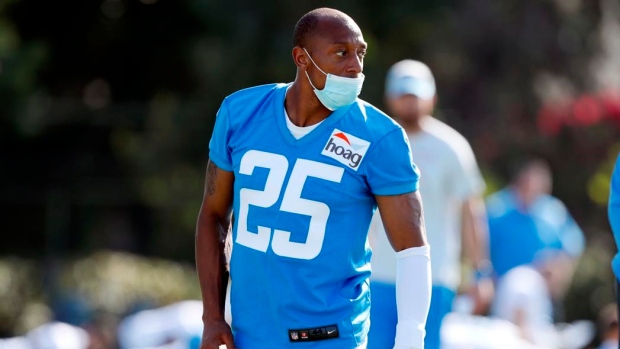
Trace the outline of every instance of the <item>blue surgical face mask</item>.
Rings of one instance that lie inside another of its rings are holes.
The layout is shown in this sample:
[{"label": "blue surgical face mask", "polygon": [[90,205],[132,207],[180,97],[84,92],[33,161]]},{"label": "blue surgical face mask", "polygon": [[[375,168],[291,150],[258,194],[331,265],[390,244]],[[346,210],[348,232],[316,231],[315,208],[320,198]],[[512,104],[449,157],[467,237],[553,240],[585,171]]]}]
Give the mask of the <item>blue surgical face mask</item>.
[{"label": "blue surgical face mask", "polygon": [[305,72],[311,85],[314,89],[315,94],[321,103],[328,109],[332,111],[345,106],[352,104],[360,94],[365,76],[361,72],[357,78],[348,78],[326,73],[318,67],[304,47],[304,50],[317,69],[327,76],[325,86],[322,90],[318,90],[313,84],[309,77],[307,71]]}]

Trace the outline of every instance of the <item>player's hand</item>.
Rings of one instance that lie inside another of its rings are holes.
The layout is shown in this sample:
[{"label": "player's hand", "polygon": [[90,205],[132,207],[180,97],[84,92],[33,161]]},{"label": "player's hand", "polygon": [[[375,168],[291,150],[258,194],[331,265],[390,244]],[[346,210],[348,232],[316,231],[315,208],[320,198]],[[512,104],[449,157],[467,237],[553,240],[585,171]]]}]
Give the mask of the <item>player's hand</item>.
[{"label": "player's hand", "polygon": [[200,349],[219,349],[221,345],[225,345],[227,349],[236,349],[233,338],[232,332],[230,326],[223,319],[221,320],[211,321],[205,322],[204,326],[203,335],[201,343]]},{"label": "player's hand", "polygon": [[492,301],[494,297],[494,285],[493,280],[489,277],[483,277],[478,280],[474,283],[469,291],[469,293],[473,301],[473,306],[472,313],[476,315],[486,315],[488,312]]}]

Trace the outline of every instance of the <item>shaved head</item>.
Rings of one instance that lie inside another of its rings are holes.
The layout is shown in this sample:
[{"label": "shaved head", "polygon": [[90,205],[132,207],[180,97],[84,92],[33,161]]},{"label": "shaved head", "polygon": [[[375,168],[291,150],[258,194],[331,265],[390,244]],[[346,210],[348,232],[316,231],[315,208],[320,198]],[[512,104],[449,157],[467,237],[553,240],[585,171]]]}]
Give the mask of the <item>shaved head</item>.
[{"label": "shaved head", "polygon": [[295,26],[293,40],[293,46],[306,47],[309,40],[311,38],[318,33],[319,24],[321,21],[326,19],[339,21],[350,25],[355,23],[349,16],[342,12],[331,8],[319,8],[309,12],[302,16]]}]

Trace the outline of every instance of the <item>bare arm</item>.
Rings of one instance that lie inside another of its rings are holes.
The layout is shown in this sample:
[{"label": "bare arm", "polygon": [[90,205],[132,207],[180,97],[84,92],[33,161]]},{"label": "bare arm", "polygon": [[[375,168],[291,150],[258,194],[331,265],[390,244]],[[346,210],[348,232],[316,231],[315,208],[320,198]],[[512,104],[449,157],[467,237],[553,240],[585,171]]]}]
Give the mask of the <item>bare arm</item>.
[{"label": "bare arm", "polygon": [[486,221],[486,215],[484,203],[480,197],[476,195],[471,197],[463,202],[462,207],[462,222],[461,226],[463,241],[463,245],[466,258],[472,263],[474,269],[483,268],[488,266],[489,256],[488,228]]},{"label": "bare arm", "polygon": [[225,243],[229,229],[232,206],[234,174],[220,169],[209,160],[207,167],[204,195],[198,218],[196,232],[196,263],[203,301],[203,313],[204,331],[201,349],[217,349],[220,344],[226,344],[227,348],[234,349],[234,344],[230,328],[224,319],[226,289],[228,281],[228,272],[226,268]]},{"label": "bare arm", "polygon": [[513,312],[514,316],[513,318],[519,334],[521,337],[529,342],[532,340],[531,335],[527,326],[525,310],[521,307],[517,307]]},{"label": "bare arm", "polygon": [[466,259],[471,263],[472,269],[478,276],[471,288],[470,291],[474,301],[474,309],[471,311],[475,314],[482,314],[486,313],[493,298],[494,294],[494,287],[492,277],[492,266],[489,260],[489,238],[485,207],[482,198],[476,195],[471,197],[463,202],[462,209],[462,222],[461,226],[464,250]]},{"label": "bare arm", "polygon": [[410,193],[392,196],[377,196],[376,198],[381,217],[389,240],[396,253],[411,247],[419,247],[427,244],[425,227],[424,223],[421,197],[418,191]]},{"label": "bare arm", "polygon": [[426,322],[430,305],[431,291],[430,249],[427,243],[423,217],[422,202],[418,191],[402,195],[377,197],[377,201],[387,236],[396,253],[396,300],[398,319],[397,323],[394,349],[414,349],[423,348]]}]

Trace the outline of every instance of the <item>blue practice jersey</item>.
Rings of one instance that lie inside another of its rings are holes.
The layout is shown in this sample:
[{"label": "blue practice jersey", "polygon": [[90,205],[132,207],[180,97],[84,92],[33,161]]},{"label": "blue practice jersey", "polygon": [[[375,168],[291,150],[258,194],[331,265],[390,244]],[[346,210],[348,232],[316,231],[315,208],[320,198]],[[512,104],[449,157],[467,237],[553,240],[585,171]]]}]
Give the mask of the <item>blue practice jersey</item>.
[{"label": "blue practice jersey", "polygon": [[241,349],[324,348],[353,349],[365,341],[369,325],[370,296],[368,282],[371,252],[366,238],[372,214],[376,208],[375,195],[397,195],[417,190],[419,173],[412,161],[407,138],[401,127],[373,106],[358,99],[354,104],[335,111],[311,132],[297,141],[286,127],[284,104],[288,84],[272,84],[242,90],[226,98],[219,109],[210,145],[210,160],[221,169],[234,172],[233,233],[233,247],[230,265],[232,326],[236,345]]}]

